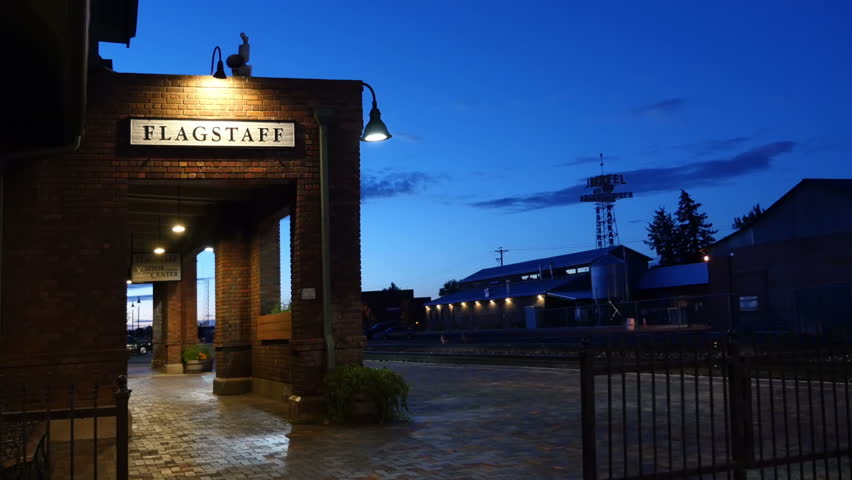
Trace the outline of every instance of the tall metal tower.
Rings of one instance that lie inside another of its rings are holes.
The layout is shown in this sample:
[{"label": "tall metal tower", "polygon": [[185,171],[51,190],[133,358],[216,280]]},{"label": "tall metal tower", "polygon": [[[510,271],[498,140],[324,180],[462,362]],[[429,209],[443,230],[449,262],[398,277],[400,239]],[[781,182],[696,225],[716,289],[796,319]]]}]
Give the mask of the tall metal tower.
[{"label": "tall metal tower", "polygon": [[596,242],[597,248],[609,247],[619,243],[617,227],[614,211],[615,202],[619,199],[633,197],[633,192],[614,192],[616,185],[626,184],[622,175],[616,174],[604,174],[604,167],[603,155],[601,152],[600,157],[601,175],[593,177],[587,179],[586,188],[591,188],[593,193],[580,196],[581,202],[595,203],[596,219]]},{"label": "tall metal tower", "polygon": [[204,285],[204,309],[201,322],[204,326],[210,326],[211,315],[210,314],[210,280],[214,277],[201,277],[196,280],[197,284],[202,282]]}]

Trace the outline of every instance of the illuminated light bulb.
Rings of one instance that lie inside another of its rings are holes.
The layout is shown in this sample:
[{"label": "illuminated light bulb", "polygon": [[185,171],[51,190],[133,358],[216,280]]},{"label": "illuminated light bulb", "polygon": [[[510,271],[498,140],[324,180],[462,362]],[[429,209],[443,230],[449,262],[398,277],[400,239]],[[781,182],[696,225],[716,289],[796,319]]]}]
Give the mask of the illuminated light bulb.
[{"label": "illuminated light bulb", "polygon": [[127,279],[126,282],[127,285],[129,285],[133,283],[134,282],[130,279]]},{"label": "illuminated light bulb", "polygon": [[175,233],[182,233],[186,231],[186,227],[183,224],[179,223],[177,224],[176,224],[172,227],[172,231]]},{"label": "illuminated light bulb", "polygon": [[206,246],[204,250],[206,252],[213,252],[214,250],[215,249],[211,246]]},{"label": "illuminated light bulb", "polygon": [[153,251],[154,254],[160,255],[165,253],[165,248],[158,246]]}]

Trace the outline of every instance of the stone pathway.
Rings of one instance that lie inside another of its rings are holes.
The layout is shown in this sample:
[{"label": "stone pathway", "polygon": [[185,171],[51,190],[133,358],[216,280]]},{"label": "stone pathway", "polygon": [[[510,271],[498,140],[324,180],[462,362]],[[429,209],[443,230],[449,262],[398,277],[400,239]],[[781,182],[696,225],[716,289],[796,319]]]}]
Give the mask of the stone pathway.
[{"label": "stone pathway", "polygon": [[402,374],[412,386],[410,402],[412,422],[385,426],[349,427],[318,425],[291,425],[286,421],[284,404],[252,395],[221,397],[212,395],[212,373],[199,376],[137,375],[130,379],[133,432],[130,447],[130,477],[136,479],[187,478],[212,479],[294,479],[298,480],[351,479],[553,479],[578,478],[581,453],[577,372],[548,369],[459,365],[441,365],[368,362],[372,366],[386,366]]}]

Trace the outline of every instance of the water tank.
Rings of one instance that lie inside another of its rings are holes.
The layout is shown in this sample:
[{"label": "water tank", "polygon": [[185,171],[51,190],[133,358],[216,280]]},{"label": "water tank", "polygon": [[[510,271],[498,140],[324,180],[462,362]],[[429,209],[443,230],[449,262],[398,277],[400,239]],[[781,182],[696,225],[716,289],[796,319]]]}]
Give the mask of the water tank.
[{"label": "water tank", "polygon": [[606,302],[608,298],[614,301],[624,298],[625,283],[626,277],[625,265],[620,259],[609,256],[604,256],[591,265],[590,270],[591,276],[592,294],[595,300]]}]

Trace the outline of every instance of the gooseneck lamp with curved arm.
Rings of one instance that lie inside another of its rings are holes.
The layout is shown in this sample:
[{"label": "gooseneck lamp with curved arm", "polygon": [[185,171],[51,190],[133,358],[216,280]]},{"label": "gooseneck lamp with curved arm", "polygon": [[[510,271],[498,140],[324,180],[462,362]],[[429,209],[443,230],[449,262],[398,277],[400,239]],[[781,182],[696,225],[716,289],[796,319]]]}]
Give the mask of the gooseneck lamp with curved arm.
[{"label": "gooseneck lamp with curved arm", "polygon": [[[220,47],[216,46],[214,49],[213,54],[211,58],[211,73],[213,77],[219,79],[223,79],[227,78],[224,69],[222,58],[222,53]],[[215,74],[213,70],[213,65],[215,60],[217,51],[219,55],[219,59],[217,64]]]},{"label": "gooseneck lamp with curved arm", "polygon": [[392,137],[384,123],[381,119],[381,113],[377,106],[376,95],[374,90],[370,85],[362,81],[362,85],[366,86],[370,91],[372,95],[372,107],[369,114],[369,120],[360,139],[366,142],[373,142],[386,140]]}]

